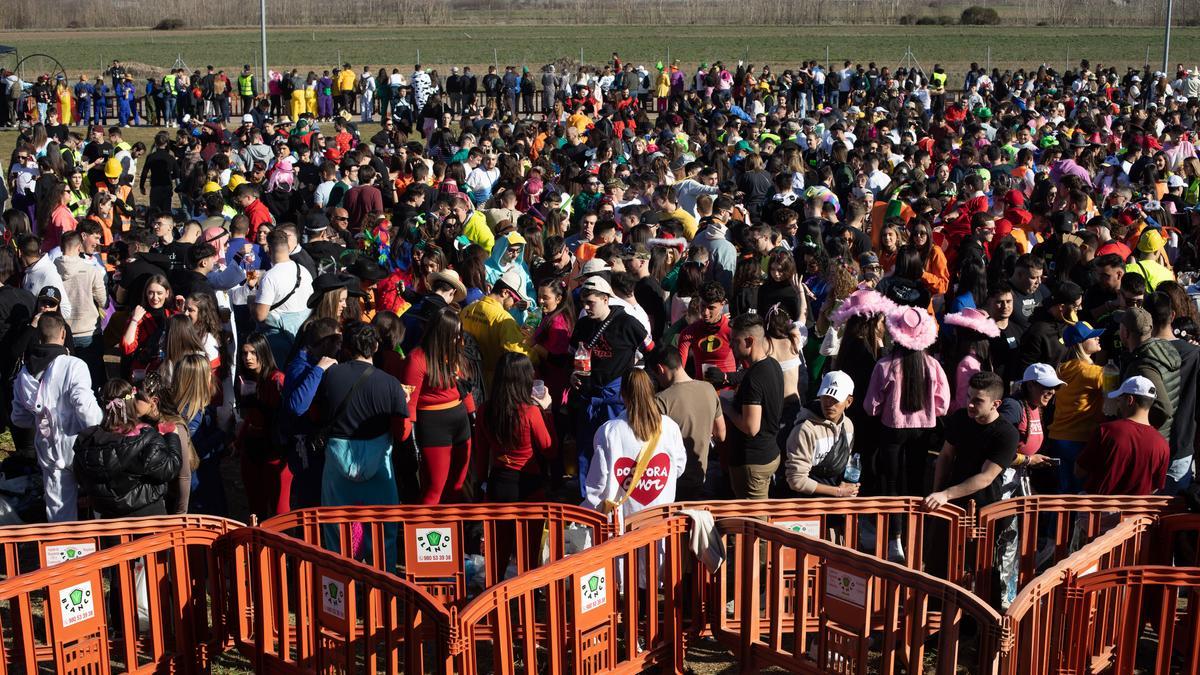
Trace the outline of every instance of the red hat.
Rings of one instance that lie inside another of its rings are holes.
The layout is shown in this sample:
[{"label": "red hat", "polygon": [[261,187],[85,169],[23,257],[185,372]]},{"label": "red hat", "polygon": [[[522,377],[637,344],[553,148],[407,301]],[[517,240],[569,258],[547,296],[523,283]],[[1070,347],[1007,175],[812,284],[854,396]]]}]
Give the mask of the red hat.
[{"label": "red hat", "polygon": [[1115,254],[1120,256],[1123,261],[1131,255],[1131,249],[1124,243],[1113,241],[1099,247],[1096,252],[1096,257],[1098,257],[1110,254]]},{"label": "red hat", "polygon": [[1014,189],[1008,191],[1004,196],[1004,201],[1007,206],[1011,207],[1020,208],[1024,207],[1026,200],[1024,193],[1020,190]]}]

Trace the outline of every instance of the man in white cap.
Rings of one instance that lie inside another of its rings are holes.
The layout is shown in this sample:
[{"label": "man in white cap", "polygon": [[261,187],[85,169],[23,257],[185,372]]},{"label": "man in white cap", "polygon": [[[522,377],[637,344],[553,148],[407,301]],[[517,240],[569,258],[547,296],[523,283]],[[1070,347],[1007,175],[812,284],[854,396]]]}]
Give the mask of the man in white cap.
[{"label": "man in white cap", "polygon": [[785,468],[788,488],[802,496],[854,497],[858,494],[859,484],[844,481],[845,469],[853,452],[854,424],[844,412],[853,403],[853,380],[844,371],[833,371],[825,374],[818,391],[819,406],[801,408],[795,428],[791,432],[786,444]]},{"label": "man in white cap", "polygon": [[1134,376],[1125,380],[1119,388],[1107,396],[1118,401],[1121,418],[1100,425],[1093,437],[1076,459],[1075,474],[1082,480],[1085,493],[1101,495],[1150,495],[1164,488],[1170,457],[1170,449],[1166,441],[1150,421],[1150,412],[1158,394],[1156,386],[1146,377]]},{"label": "man in white cap", "polygon": [[587,314],[576,322],[570,341],[569,354],[575,355],[576,363],[586,362],[590,365],[586,371],[578,369],[572,378],[571,404],[577,425],[576,436],[580,477],[586,477],[593,453],[593,440],[596,430],[603,422],[615,418],[625,411],[620,392],[623,376],[635,367],[639,351],[648,351],[653,348],[653,343],[644,326],[621,307],[609,305],[614,293],[608,281],[601,276],[594,275],[585,279],[580,288],[580,302]]},{"label": "man in white cap", "polygon": [[505,351],[527,353],[525,336],[510,312],[514,307],[527,306],[531,301],[525,294],[522,279],[514,270],[508,270],[492,286],[490,292],[481,299],[465,308],[460,314],[464,331],[471,334],[479,344],[483,365],[485,379],[489,387],[496,364]]}]

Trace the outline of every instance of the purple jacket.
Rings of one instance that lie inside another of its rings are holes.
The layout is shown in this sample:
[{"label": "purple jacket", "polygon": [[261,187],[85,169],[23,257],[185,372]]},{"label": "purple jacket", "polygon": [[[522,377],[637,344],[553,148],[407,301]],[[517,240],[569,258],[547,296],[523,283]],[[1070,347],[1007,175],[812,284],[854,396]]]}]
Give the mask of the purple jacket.
[{"label": "purple jacket", "polygon": [[931,385],[928,389],[926,401],[919,411],[912,413],[903,412],[900,405],[903,388],[903,376],[900,356],[890,355],[877,362],[871,376],[864,404],[864,410],[869,415],[879,417],[885,427],[896,429],[924,429],[936,427],[938,418],[947,414],[951,396],[947,376],[937,359],[925,354],[925,366]]}]

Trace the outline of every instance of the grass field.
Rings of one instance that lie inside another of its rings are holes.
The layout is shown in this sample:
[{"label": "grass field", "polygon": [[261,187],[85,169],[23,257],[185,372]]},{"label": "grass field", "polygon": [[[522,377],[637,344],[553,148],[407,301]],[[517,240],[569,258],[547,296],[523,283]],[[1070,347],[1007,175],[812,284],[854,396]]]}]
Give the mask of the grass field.
[{"label": "grass field", "polygon": [[[1162,33],[1157,28],[1063,28],[1028,26],[967,27],[963,26],[636,26],[460,25],[437,27],[270,29],[268,62],[274,67],[330,67],[339,62],[400,67],[407,73],[419,54],[423,64],[446,69],[449,65],[528,64],[532,67],[560,58],[579,60],[582,47],[584,63],[603,63],[615,49],[625,60],[650,65],[669,56],[690,64],[718,59],[770,64],[777,69],[811,57],[823,61],[828,47],[831,62],[847,59],[897,66],[910,45],[920,64],[928,70],[938,61],[954,73],[962,72],[970,62],[987,63],[989,46],[993,65],[1006,68],[1035,67],[1043,62],[1060,69],[1085,57],[1096,63],[1142,66],[1148,53],[1151,65],[1161,65]],[[44,31],[0,32],[0,44],[15,46],[23,56],[41,52],[57,58],[69,73],[93,72],[114,58],[168,68],[180,57],[191,69],[209,65],[231,69],[260,61],[258,31],[245,29],[158,31],[139,29],[126,31]],[[1176,28],[1170,62],[1192,65],[1200,61],[1200,28]],[[34,71],[49,68],[44,58],[28,63]],[[1,65],[13,65],[11,55]]]}]

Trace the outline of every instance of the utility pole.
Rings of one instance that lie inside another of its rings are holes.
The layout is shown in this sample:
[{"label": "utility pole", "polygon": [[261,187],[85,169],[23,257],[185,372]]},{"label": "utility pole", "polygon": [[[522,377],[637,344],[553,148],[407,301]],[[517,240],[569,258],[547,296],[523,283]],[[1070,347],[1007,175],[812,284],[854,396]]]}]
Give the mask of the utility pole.
[{"label": "utility pole", "polygon": [[261,90],[265,91],[268,79],[267,64],[267,29],[266,0],[260,0],[260,27],[261,49],[261,65],[262,71],[259,86]]},{"label": "utility pole", "polygon": [[1164,48],[1162,72],[1167,73],[1170,77],[1169,66],[1169,54],[1171,34],[1171,29],[1173,9],[1173,0],[1166,0],[1166,21],[1164,39]]}]

